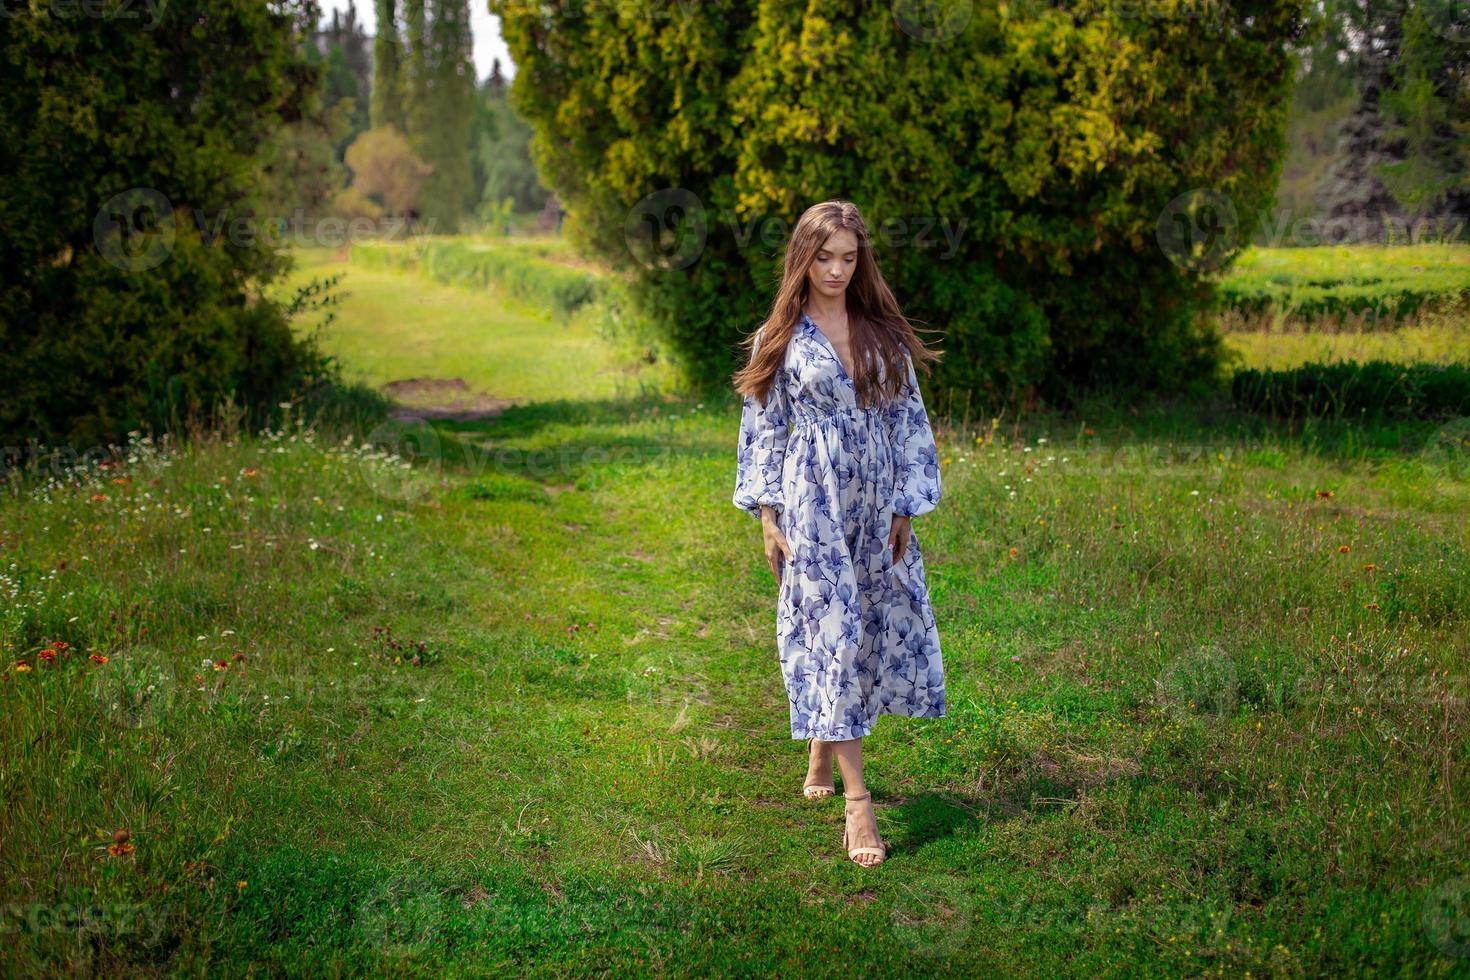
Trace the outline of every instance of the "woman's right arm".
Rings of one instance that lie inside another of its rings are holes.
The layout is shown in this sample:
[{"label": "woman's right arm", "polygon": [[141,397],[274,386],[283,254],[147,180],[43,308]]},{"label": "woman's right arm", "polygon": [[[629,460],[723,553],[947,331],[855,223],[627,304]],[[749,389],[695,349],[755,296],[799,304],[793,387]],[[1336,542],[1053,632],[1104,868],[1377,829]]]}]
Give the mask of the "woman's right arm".
[{"label": "woman's right arm", "polygon": [[764,399],[751,395],[744,395],[737,451],[737,478],[732,500],[734,505],[758,518],[762,517],[762,508],[770,508],[778,514],[785,510],[782,485],[782,471],[790,430],[790,409],[783,376],[778,373]]},{"label": "woman's right arm", "polygon": [[791,548],[780,528],[780,518],[786,507],[782,482],[783,467],[790,431],[791,414],[784,376],[777,374],[764,398],[748,395],[744,397],[737,453],[737,480],[732,500],[735,505],[761,519],[763,546],[768,564],[778,583],[783,579],[783,565],[792,559]]}]

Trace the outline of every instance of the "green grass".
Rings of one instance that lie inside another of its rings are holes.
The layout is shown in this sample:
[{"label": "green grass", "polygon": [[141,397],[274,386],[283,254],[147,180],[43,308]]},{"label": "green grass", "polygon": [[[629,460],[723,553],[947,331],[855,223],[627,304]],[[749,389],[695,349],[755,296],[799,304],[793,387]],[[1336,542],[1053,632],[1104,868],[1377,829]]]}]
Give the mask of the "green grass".
[{"label": "green grass", "polygon": [[[863,870],[841,854],[842,803],[802,799],[803,744],[792,740],[773,640],[775,592],[754,521],[731,506],[738,407],[621,394],[598,372],[614,359],[585,337],[558,343],[560,327],[465,291],[377,271],[352,277],[333,343],[367,379],[449,372],[528,401],[489,423],[440,425],[413,445],[415,465],[299,422],[270,433],[225,433],[174,452],[137,442],[121,471],[13,481],[0,509],[0,692],[3,973],[438,974],[443,972],[1148,975],[1466,974],[1465,936],[1453,914],[1467,899],[1467,614],[1470,498],[1462,470],[1424,452],[1434,428],[1314,425],[1289,433],[1211,405],[1143,415],[1120,410],[975,433],[939,426],[945,500],[917,522],[944,646],[949,712],[943,720],[884,719],[864,745],[867,773],[890,858]],[[114,857],[105,847],[122,827],[136,849]],[[48,663],[37,649],[57,639],[71,646]]]},{"label": "green grass", "polygon": [[318,331],[322,349],[340,358],[348,380],[379,386],[390,381],[418,377],[463,378],[470,386],[498,397],[519,399],[528,403],[562,399],[575,402],[614,401],[664,390],[670,381],[665,365],[649,365],[633,357],[600,328],[595,309],[561,322],[550,322],[543,314],[499,289],[431,288],[414,273],[356,264],[336,249],[296,249],[297,268],[272,287],[273,295],[286,299],[306,284],[341,275],[333,290],[341,298],[328,309],[336,315],[328,322],[320,312],[302,322],[302,332]]},{"label": "green grass", "polygon": [[366,268],[379,267],[396,268],[423,274],[440,283],[482,288],[493,285],[497,290],[545,310],[558,319],[568,318],[584,306],[604,301],[608,288],[622,283],[621,278],[589,263],[577,263],[558,251],[558,239],[490,239],[457,236],[409,240],[405,242],[358,243],[351,248],[352,263]]},{"label": "green grass", "polygon": [[1239,353],[1241,364],[1252,368],[1287,369],[1311,362],[1323,363],[1384,360],[1402,364],[1417,363],[1449,364],[1465,362],[1470,356],[1470,314],[1435,314],[1423,325],[1376,332],[1319,332],[1307,333],[1233,332],[1226,335],[1226,346]]}]

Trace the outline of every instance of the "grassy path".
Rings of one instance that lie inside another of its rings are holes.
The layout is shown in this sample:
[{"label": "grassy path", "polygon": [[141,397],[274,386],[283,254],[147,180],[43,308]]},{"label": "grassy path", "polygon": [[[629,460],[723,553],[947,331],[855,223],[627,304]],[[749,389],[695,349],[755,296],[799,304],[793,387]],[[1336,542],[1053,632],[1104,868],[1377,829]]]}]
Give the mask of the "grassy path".
[{"label": "grassy path", "polygon": [[[842,803],[802,799],[803,743],[791,741],[774,644],[774,592],[752,520],[729,505],[737,410],[540,387],[587,371],[518,373],[487,361],[475,379],[536,400],[487,423],[437,426],[437,451],[408,475],[379,453],[299,428],[200,445],[175,458],[139,446],[130,464],[77,484],[34,485],[0,503],[3,676],[0,699],[4,972],[414,974],[562,973],[896,975],[950,971],[1103,976],[1384,973],[1464,975],[1466,939],[1449,913],[1470,896],[1465,794],[1470,511],[1465,485],[1416,454],[1428,430],[1292,439],[1167,416],[940,435],[947,499],[919,522],[944,647],[950,714],[940,721],[884,718],[864,746],[889,861],[866,871],[841,855]],[[342,351],[361,351],[374,377],[441,370],[432,336],[377,335],[369,295],[438,310],[475,308],[473,296],[387,272],[343,314]],[[106,847],[124,827],[133,850]]]},{"label": "grassy path", "polygon": [[[334,319],[322,327],[322,348],[340,358],[348,378],[379,386],[390,381],[421,376],[464,379],[473,387],[524,402],[622,400],[659,388],[664,373],[647,366],[625,364],[585,317],[555,324],[502,291],[447,288],[392,270],[354,265],[335,249],[296,249],[297,268],[272,287],[273,293],[285,299],[308,282],[339,275]],[[326,318],[320,313],[306,319],[303,327],[315,330]]]}]

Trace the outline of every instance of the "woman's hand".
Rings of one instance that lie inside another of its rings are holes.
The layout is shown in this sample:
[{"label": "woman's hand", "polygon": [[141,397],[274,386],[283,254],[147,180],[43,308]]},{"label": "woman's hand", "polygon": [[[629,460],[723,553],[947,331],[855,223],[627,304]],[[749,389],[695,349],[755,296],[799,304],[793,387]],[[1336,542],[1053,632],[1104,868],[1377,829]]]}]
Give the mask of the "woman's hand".
[{"label": "woman's hand", "polygon": [[793,555],[788,543],[778,524],[778,511],[767,505],[761,505],[761,519],[763,535],[763,547],[772,573],[779,586],[782,576],[782,568],[785,563],[790,561]]},{"label": "woman's hand", "polygon": [[911,517],[894,515],[892,521],[888,541],[892,556],[892,563],[896,565],[906,552],[912,532],[911,527]]}]

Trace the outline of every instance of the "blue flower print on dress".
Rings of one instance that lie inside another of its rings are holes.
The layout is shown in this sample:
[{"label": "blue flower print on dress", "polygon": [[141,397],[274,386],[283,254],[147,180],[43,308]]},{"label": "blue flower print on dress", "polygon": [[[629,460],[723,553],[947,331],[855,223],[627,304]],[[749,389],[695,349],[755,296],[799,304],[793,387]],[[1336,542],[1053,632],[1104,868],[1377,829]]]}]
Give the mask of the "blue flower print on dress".
[{"label": "blue flower print on dress", "polygon": [[794,557],[783,567],[777,605],[777,648],[790,707],[791,738],[839,741],[867,736],[878,716],[944,717],[945,707],[942,657],[917,531],[911,534],[907,551],[896,563],[886,542],[894,515],[915,517],[933,511],[942,497],[937,451],[911,359],[906,354],[907,381],[897,396],[878,406],[859,407],[856,388],[826,336],[804,313],[788,344],[783,365],[765,397],[744,396],[738,443],[734,505],[759,518],[762,503],[773,507]]}]

